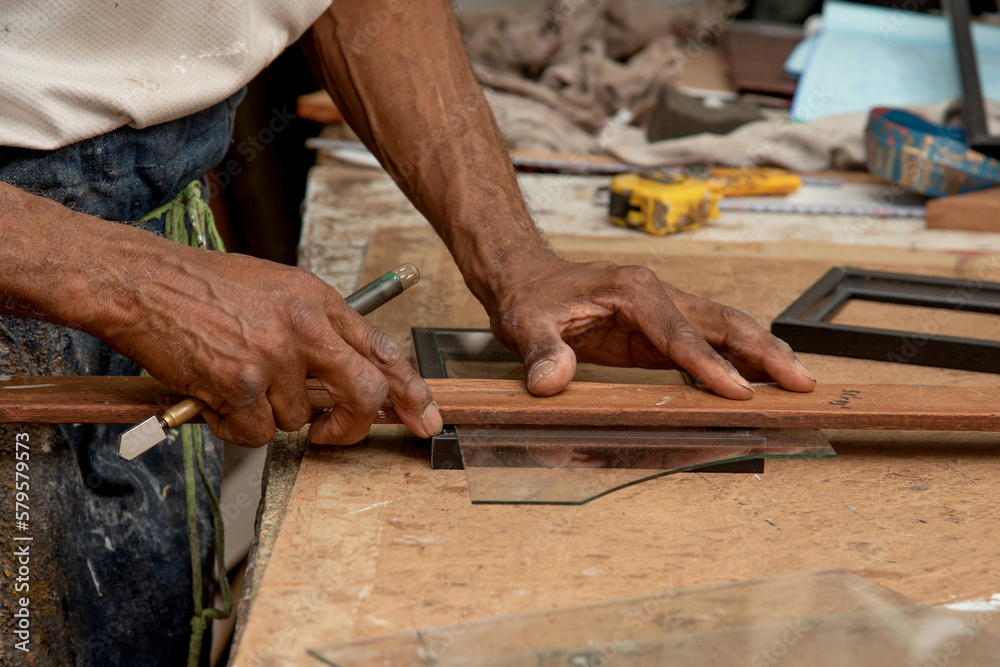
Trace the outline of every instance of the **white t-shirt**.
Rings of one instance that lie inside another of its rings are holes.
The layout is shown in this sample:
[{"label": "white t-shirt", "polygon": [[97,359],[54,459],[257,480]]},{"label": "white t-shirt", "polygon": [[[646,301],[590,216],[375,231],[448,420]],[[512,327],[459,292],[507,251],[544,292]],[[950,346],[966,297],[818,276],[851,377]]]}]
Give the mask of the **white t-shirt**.
[{"label": "white t-shirt", "polygon": [[128,125],[140,129],[191,114],[227,98],[253,78],[290,44],[294,43],[330,4],[328,0],[11,0],[0,0],[0,145],[51,150]]}]

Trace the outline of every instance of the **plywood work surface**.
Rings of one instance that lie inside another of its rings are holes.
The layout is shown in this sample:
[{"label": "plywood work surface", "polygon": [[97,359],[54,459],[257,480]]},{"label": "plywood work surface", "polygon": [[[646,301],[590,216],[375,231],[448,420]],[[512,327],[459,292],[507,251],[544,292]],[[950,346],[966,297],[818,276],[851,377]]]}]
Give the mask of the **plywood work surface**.
[{"label": "plywood work surface", "polygon": [[[925,604],[987,598],[1000,591],[1000,510],[999,435],[995,433],[829,431],[838,459],[769,461],[764,474],[679,474],[636,485],[581,506],[487,506],[470,504],[462,471],[430,470],[426,450],[398,427],[376,427],[369,444],[348,448],[308,447],[233,665],[318,665],[305,651],[309,646],[473,619],[794,572],[842,567]],[[680,287],[745,309],[765,324],[832,266],[844,264],[883,270],[1000,280],[996,257],[936,252],[794,244],[744,245],[707,244],[636,236],[630,239],[554,237],[553,245],[572,259],[607,259],[646,265]],[[402,261],[413,261],[423,272],[422,283],[370,317],[412,355],[409,326],[483,327],[489,324],[439,242],[425,229],[381,230],[370,244],[363,281]],[[882,383],[975,386],[996,385],[993,375],[803,354],[803,361],[822,383]],[[893,323],[918,331],[930,325],[925,314],[893,314]],[[608,370],[598,381],[627,381],[627,371]]]}]

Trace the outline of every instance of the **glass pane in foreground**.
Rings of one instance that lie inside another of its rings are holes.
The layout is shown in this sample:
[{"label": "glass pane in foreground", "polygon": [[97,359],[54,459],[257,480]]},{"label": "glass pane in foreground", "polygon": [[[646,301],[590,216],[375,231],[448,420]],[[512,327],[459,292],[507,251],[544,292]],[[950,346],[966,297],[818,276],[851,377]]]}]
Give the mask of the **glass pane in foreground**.
[{"label": "glass pane in foreground", "polygon": [[950,667],[993,664],[1000,653],[1000,639],[938,608],[917,605],[905,597],[844,570],[825,570],[712,586],[659,592],[651,595],[538,612],[510,615],[311,648],[310,653],[327,664],[343,667],[382,667],[386,665],[453,667],[563,666],[567,667],[693,665],[701,667],[782,664],[820,667],[946,664]]}]

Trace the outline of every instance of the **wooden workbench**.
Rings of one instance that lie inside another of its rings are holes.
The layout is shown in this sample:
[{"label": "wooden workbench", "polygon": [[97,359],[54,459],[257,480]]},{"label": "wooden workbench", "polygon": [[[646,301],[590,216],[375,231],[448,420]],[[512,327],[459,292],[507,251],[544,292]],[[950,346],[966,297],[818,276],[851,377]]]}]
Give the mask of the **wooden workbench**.
[{"label": "wooden workbench", "polygon": [[[840,457],[834,460],[770,461],[764,475],[680,474],[637,485],[581,506],[486,506],[470,504],[462,471],[430,470],[424,446],[395,428],[379,428],[366,445],[344,448],[308,446],[299,433],[272,442],[267,487],[260,513],[259,543],[241,604],[241,630],[232,665],[319,665],[305,649],[323,643],[479,618],[777,574],[842,567],[926,604],[988,598],[1000,591],[997,456],[1000,434],[828,432]],[[596,180],[535,176],[523,180],[530,200],[549,203],[535,212],[542,229],[601,235],[555,237],[556,248],[576,259],[606,258],[646,264],[680,287],[745,309],[766,323],[832,264],[1000,280],[996,257],[968,252],[1000,250],[1000,235],[927,232],[920,221],[745,215],[724,216],[717,225],[680,238],[654,239],[609,228],[588,200]],[[447,254],[384,174],[343,167],[319,167],[310,179],[302,248],[303,263],[344,291],[399,261],[412,261],[423,270],[423,284],[370,318],[412,354],[408,326],[485,326],[485,315],[467,292]],[[822,381],[994,385],[996,376],[809,355],[803,361]],[[983,321],[958,318],[949,325],[998,339],[1000,330],[980,332]],[[846,316],[869,322],[879,314],[862,310]],[[919,313],[909,313],[911,327],[925,321]],[[368,245],[379,226],[405,228],[383,231]]]}]

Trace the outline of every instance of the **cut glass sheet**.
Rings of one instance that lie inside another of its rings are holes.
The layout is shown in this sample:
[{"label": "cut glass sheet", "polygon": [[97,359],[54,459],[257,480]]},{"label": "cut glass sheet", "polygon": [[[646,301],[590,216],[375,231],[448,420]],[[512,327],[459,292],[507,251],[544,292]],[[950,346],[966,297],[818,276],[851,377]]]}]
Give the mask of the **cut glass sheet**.
[{"label": "cut glass sheet", "polygon": [[514,428],[497,426],[477,427],[460,426],[458,436],[472,503],[580,504],[626,486],[669,474],[721,463],[730,463],[758,458],[811,457],[834,457],[835,453],[821,431],[786,429],[775,430],[725,429],[688,430],[684,429],[632,430],[580,429],[553,427]]},{"label": "cut glass sheet", "polygon": [[[520,429],[514,427],[490,428],[459,426],[458,439],[472,499],[476,503],[579,504],[628,485],[672,473],[774,457],[831,457],[835,455],[822,433],[806,431],[770,431],[765,438],[760,431],[741,429],[692,430],[662,429],[658,431],[542,428]],[[488,330],[412,328],[412,333],[421,376],[433,378],[458,377],[524,379],[523,365],[519,358],[500,344]],[[630,368],[611,368],[578,363],[575,381],[672,384],[682,384],[690,382],[681,372]],[[432,461],[439,461],[434,467],[454,467],[454,440],[438,436],[432,445]]]},{"label": "cut glass sheet", "polygon": [[997,665],[1000,643],[995,636],[940,609],[917,605],[905,597],[844,570],[825,570],[720,585],[660,592],[652,595],[473,621],[315,647],[309,652],[326,664],[341,667],[382,667],[392,665],[451,667],[504,667],[518,665],[554,667],[697,665],[702,666],[789,665],[873,667],[887,665]]}]

